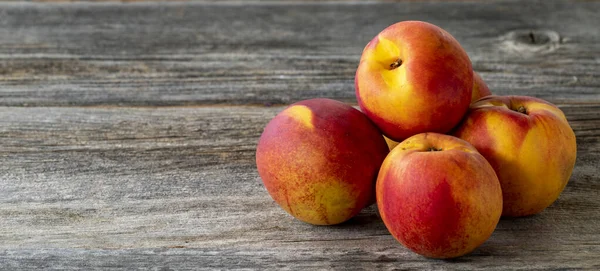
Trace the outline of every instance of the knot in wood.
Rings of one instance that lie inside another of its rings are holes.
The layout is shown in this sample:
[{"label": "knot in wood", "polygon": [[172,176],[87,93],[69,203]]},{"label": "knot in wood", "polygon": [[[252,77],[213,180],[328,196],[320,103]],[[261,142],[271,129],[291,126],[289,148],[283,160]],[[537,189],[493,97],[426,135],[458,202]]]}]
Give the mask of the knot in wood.
[{"label": "knot in wood", "polygon": [[557,49],[561,41],[560,35],[556,32],[551,30],[540,30],[525,29],[521,30],[517,30],[509,32],[502,38],[503,40],[501,46],[503,50],[523,55],[543,53],[548,53]]}]

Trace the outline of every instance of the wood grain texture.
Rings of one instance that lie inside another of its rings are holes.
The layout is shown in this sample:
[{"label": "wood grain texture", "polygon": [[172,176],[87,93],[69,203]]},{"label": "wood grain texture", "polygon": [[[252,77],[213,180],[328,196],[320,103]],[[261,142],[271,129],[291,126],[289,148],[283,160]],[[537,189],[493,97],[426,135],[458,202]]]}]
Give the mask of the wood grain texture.
[{"label": "wood grain texture", "polygon": [[600,269],[598,258],[600,251],[600,202],[597,197],[600,186],[600,173],[597,167],[600,156],[600,104],[584,106],[565,103],[562,107],[578,137],[578,161],[569,185],[555,204],[539,215],[527,218],[502,220],[491,239],[472,254],[453,261],[430,260],[409,252],[390,236],[373,206],[343,225],[328,227],[312,226],[295,220],[275,204],[265,190],[256,172],[254,161],[255,145],[264,125],[284,107],[238,107],[100,108],[44,108],[0,107],[0,264],[0,268],[13,270],[44,269],[152,269],[156,270],[249,268],[254,269],[390,269],[433,268],[470,269],[569,268]]},{"label": "wood grain texture", "polygon": [[525,5],[517,1],[465,2],[405,1],[396,3],[358,2],[329,3],[275,2],[177,3],[80,3],[51,5],[35,3],[0,3],[0,106],[143,105],[167,106],[172,105],[247,104],[286,104],[311,97],[327,97],[349,102],[355,102],[353,82],[354,74],[363,47],[383,28],[398,21],[412,19],[429,21],[446,29],[460,41],[472,59],[474,66],[496,94],[530,94],[556,102],[599,100],[600,30],[596,25],[600,22],[600,2],[596,1],[529,1]]}]

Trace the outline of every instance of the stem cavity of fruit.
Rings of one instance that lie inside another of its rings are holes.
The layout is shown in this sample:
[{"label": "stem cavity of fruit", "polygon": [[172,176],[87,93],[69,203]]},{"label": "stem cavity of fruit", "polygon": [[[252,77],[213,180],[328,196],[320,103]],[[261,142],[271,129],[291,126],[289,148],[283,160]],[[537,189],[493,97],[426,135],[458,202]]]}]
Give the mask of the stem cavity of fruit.
[{"label": "stem cavity of fruit", "polygon": [[523,106],[519,106],[516,111],[523,114],[527,114],[527,111],[525,107]]},{"label": "stem cavity of fruit", "polygon": [[403,63],[401,59],[399,59],[391,63],[389,67],[390,67],[390,71],[391,70],[395,69],[401,66],[402,64]]},{"label": "stem cavity of fruit", "polygon": [[442,151],[442,148],[430,147],[429,147],[428,151],[432,152],[437,151]]}]

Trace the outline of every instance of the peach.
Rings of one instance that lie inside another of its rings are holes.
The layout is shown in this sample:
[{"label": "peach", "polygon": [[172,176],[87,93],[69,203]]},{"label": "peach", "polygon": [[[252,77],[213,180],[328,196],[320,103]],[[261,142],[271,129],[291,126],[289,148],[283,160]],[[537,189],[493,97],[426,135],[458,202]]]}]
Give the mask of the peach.
[{"label": "peach", "polygon": [[575,135],[562,111],[554,105],[538,98],[523,96],[489,96],[472,104],[469,112],[462,123],[453,134],[471,143],[490,163],[495,170],[502,187],[504,203],[503,210],[503,216],[524,216],[537,214],[552,204],[559,196],[567,184],[575,164],[577,147]]},{"label": "peach", "polygon": [[486,241],[495,229],[502,213],[502,193],[498,179],[493,169],[481,154],[467,142],[452,136],[433,133],[423,133],[411,137],[402,142],[392,150],[384,161],[379,173],[376,186],[376,197],[380,214],[388,230],[402,244],[418,254],[434,258],[454,258],[469,253]]},{"label": "peach", "polygon": [[256,162],[259,174],[267,190],[274,200],[287,212],[301,221],[318,225],[328,225],[341,223],[356,215],[365,207],[374,202],[374,192],[375,182],[380,165],[389,151],[380,131],[363,113],[344,103],[328,99],[310,99],[293,104],[281,112],[267,124],[259,140],[256,152]]},{"label": "peach", "polygon": [[418,21],[406,21],[394,24],[386,28],[367,44],[363,51],[355,77],[356,96],[361,109],[382,131],[388,138],[398,141],[421,132],[431,132],[446,133],[457,125],[469,107],[473,85],[473,73],[471,63],[466,53],[460,45],[449,33],[434,25]]},{"label": "peach", "polygon": [[473,75],[474,76],[473,81],[473,86],[471,102],[472,103],[480,99],[480,98],[488,96],[492,94],[486,83],[483,80],[478,73],[474,72]]}]

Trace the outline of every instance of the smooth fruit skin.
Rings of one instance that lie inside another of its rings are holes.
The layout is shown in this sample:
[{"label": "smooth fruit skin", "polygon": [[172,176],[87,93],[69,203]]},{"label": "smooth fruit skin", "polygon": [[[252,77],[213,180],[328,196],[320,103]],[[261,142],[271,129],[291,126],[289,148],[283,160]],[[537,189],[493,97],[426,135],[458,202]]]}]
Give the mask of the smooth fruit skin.
[{"label": "smooth fruit skin", "polygon": [[328,99],[310,99],[293,104],[280,113],[267,124],[259,140],[256,153],[256,162],[259,174],[267,190],[274,200],[286,211],[301,221],[317,225],[329,225],[344,222],[360,212],[366,206],[374,202],[374,192],[375,182],[380,165],[389,151],[381,133],[364,114],[350,106],[340,102]]},{"label": "smooth fruit skin", "polygon": [[399,141],[421,132],[433,132],[446,133],[457,125],[467,110],[470,103],[473,84],[473,73],[471,63],[466,53],[460,45],[449,33],[434,25],[418,21],[404,21],[389,26],[368,43],[364,49],[355,76],[355,87],[357,100],[361,109],[382,131],[388,138]]},{"label": "smooth fruit skin", "polygon": [[384,138],[387,144],[390,151],[397,146],[400,142],[395,141],[384,136]]},{"label": "smooth fruit skin", "polygon": [[408,138],[393,149],[384,161],[378,176],[376,188],[377,203],[381,217],[391,234],[402,244],[418,254],[433,258],[451,258],[464,255],[472,251],[486,241],[491,235],[499,221],[502,210],[502,194],[499,182],[491,166],[469,143],[451,136],[433,133],[424,133]]},{"label": "smooth fruit skin", "polygon": [[472,103],[480,99],[481,98],[492,95],[492,94],[486,83],[483,80],[478,73],[474,72],[473,75],[474,76],[473,81],[473,86],[471,102]]},{"label": "smooth fruit skin", "polygon": [[552,204],[559,196],[565,187],[571,175],[575,163],[577,147],[575,135],[562,111],[554,105],[538,98],[522,96],[489,96],[472,104],[469,112],[462,123],[453,134],[471,143],[488,160],[495,170],[502,186],[504,202],[503,215],[515,217],[537,214]]}]

